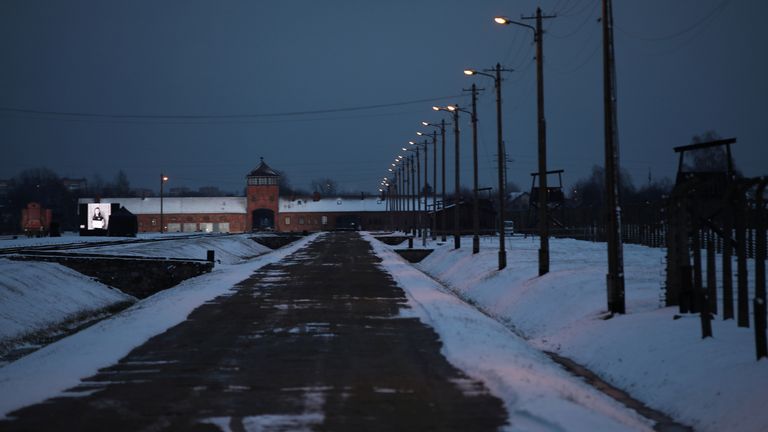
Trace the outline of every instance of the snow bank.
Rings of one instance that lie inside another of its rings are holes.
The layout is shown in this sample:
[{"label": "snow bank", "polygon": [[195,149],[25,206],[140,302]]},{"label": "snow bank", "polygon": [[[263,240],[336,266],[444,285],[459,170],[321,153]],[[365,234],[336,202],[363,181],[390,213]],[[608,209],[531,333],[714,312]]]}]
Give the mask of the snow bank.
[{"label": "snow bank", "polygon": [[218,296],[227,294],[235,284],[245,279],[262,266],[279,261],[317,237],[313,234],[288,246],[241,264],[217,266],[212,272],[186,281],[177,286],[140,301],[124,311],[84,330],[45,347],[0,369],[0,418],[23,406],[40,402],[78,384],[81,379],[95,374],[99,369],[114,363],[150,338],[185,320],[190,313],[205,302]]},{"label": "snow bank", "polygon": [[19,235],[14,238],[11,236],[4,236],[0,238],[0,249],[8,248],[27,247],[32,247],[50,245],[72,244],[93,243],[121,240],[137,240],[136,238],[128,237],[85,236],[79,236],[79,234],[71,232],[65,232],[59,237],[36,237],[28,238],[23,235]]},{"label": "snow bank", "polygon": [[208,250],[214,250],[217,263],[234,264],[270,251],[270,249],[250,239],[250,235],[245,234],[239,235],[217,235],[211,234],[202,236],[182,239],[132,243],[121,245],[77,249],[72,252],[81,253],[96,253],[110,255],[117,255],[198,259],[205,259]]},{"label": "snow bank", "polygon": [[0,344],[58,324],[81,314],[96,311],[117,303],[136,300],[130,296],[61,265],[52,263],[14,261],[0,258]]},{"label": "snow bank", "polygon": [[435,281],[416,269],[380,242],[372,241],[373,248],[382,260],[381,266],[392,275],[396,282],[407,294],[412,309],[402,312],[418,317],[421,321],[435,329],[443,343],[442,351],[449,361],[472,377],[484,381],[492,392],[503,399],[510,416],[508,430],[523,431],[550,430],[585,430],[604,431],[627,430],[652,430],[650,422],[572,376],[503,325],[447,292]]},{"label": "snow bank", "polygon": [[538,239],[514,237],[508,242],[508,267],[500,272],[496,270],[498,242],[484,239],[479,255],[471,255],[471,240],[466,238],[462,249],[454,250],[451,242],[442,246],[432,243],[436,250],[416,266],[461,296],[527,338],[534,346],[559,353],[586,366],[614,385],[627,391],[650,406],[702,431],[738,430],[743,431],[768,431],[768,410],[762,409],[768,397],[768,361],[755,362],[754,355],[754,330],[737,328],[734,321],[713,320],[714,338],[701,340],[698,316],[674,319],[678,308],[662,308],[660,299],[664,273],[664,250],[632,245],[624,246],[627,315],[605,320],[607,256],[605,244],[565,239],[550,239],[551,272],[538,278]]}]

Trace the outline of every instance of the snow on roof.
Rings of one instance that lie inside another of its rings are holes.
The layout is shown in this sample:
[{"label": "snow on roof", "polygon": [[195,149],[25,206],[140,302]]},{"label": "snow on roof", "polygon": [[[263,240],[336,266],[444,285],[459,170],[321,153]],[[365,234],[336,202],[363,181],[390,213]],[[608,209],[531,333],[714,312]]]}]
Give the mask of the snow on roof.
[{"label": "snow on roof", "polygon": [[[163,197],[163,213],[168,214],[189,214],[246,213],[246,197]],[[103,198],[99,201],[103,203],[118,203],[125,208],[135,214],[160,214],[160,197],[148,197],[146,198]],[[80,198],[79,203],[91,203],[95,201],[91,198]]]},{"label": "snow on roof", "polygon": [[[383,212],[389,210],[386,201],[374,196],[362,199],[358,197],[350,197],[322,198],[315,202],[312,197],[288,199],[289,198],[280,198],[279,203],[279,213],[321,213],[344,212]],[[431,209],[432,203],[431,197],[427,201]],[[424,202],[422,199],[422,208]]]},{"label": "snow on roof", "polygon": [[270,167],[264,162],[262,157],[259,166],[253,170],[248,174],[248,177],[256,176],[261,177],[267,176],[268,177],[279,177],[279,174]]},{"label": "snow on roof", "polygon": [[280,198],[279,203],[279,213],[310,213],[353,212],[364,212],[387,211],[386,201],[376,197],[367,197],[363,199],[355,197],[322,198],[315,202],[310,196],[306,198],[296,198],[292,200],[285,198]]}]

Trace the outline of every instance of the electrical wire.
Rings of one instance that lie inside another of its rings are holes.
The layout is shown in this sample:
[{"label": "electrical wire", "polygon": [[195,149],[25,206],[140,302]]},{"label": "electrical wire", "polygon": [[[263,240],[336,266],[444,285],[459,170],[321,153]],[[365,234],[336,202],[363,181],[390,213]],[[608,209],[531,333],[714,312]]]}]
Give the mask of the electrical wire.
[{"label": "electrical wire", "polygon": [[463,95],[452,95],[399,102],[348,107],[276,113],[204,115],[176,114],[111,114],[88,112],[73,112],[26,109],[10,107],[0,107],[0,113],[58,117],[88,119],[135,120],[181,120],[189,122],[200,121],[209,122],[213,120],[239,120],[286,117],[297,117],[311,115],[369,110],[418,104],[422,104],[456,98]]}]

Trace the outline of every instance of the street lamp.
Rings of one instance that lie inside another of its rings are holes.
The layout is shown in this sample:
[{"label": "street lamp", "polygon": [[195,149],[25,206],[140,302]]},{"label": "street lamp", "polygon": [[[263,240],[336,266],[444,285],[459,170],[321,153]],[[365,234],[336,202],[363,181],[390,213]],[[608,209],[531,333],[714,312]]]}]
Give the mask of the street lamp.
[{"label": "street lamp", "polygon": [[163,233],[165,231],[164,226],[164,222],[163,201],[163,197],[164,183],[168,181],[169,177],[161,173],[160,178],[160,233]]},{"label": "street lamp", "polygon": [[446,177],[445,173],[446,161],[446,130],[445,126],[451,123],[446,123],[443,118],[439,124],[434,124],[426,122],[422,122],[422,125],[429,126],[440,129],[441,135],[441,181],[441,227],[442,225],[441,234],[441,239],[444,243],[448,240],[446,238],[447,230],[447,224],[445,207],[446,199],[446,183],[445,185]]},{"label": "street lamp", "polygon": [[498,269],[501,270],[506,267],[507,262],[506,258],[505,235],[504,217],[505,203],[504,164],[506,158],[504,144],[502,134],[502,123],[501,72],[511,72],[513,69],[504,69],[498,62],[495,68],[487,71],[493,71],[493,74],[477,71],[473,69],[465,69],[464,74],[468,76],[481,75],[494,79],[494,83],[496,94],[497,122],[497,162],[499,214],[498,221],[499,242],[498,263]]},{"label": "street lamp", "polygon": [[[422,225],[421,221],[422,217],[421,212],[421,177],[420,148],[418,144],[412,141],[408,141],[409,145],[414,146],[413,148],[407,148],[403,147],[403,151],[408,151],[415,152],[416,161],[415,174],[415,181],[412,189],[414,193],[413,199],[415,199],[413,220],[414,226],[413,233],[418,236],[422,236]],[[414,168],[412,163],[411,167],[412,173]]]},{"label": "street lamp", "polygon": [[450,112],[453,116],[455,148],[455,176],[454,229],[454,248],[457,249],[461,247],[460,232],[460,212],[459,207],[460,185],[460,165],[459,161],[460,155],[460,141],[459,118],[459,111],[461,111],[457,105],[448,105],[443,107],[437,106],[433,106],[433,110]]},{"label": "street lamp", "polygon": [[[539,190],[539,210],[538,214],[539,218],[540,246],[539,255],[539,276],[549,272],[549,223],[547,195],[548,190],[547,183],[546,138],[546,124],[544,112],[543,67],[543,38],[542,19],[551,18],[555,16],[543,16],[540,8],[537,8],[535,19],[537,23],[535,27],[523,23],[512,21],[504,17],[495,17],[494,21],[499,24],[506,25],[512,24],[532,30],[536,47],[537,79],[537,106],[538,146]],[[534,17],[525,17],[522,19],[531,19]]]},{"label": "street lamp", "polygon": [[[433,241],[436,241],[436,231],[437,209],[436,199],[437,181],[437,130],[433,130],[432,134],[433,154],[433,175],[432,200],[433,214],[431,230],[431,236]],[[435,126],[423,121],[421,125],[428,126]],[[417,132],[417,135],[421,136],[425,136],[425,134],[421,132]]]},{"label": "street lamp", "polygon": [[[417,146],[424,146],[424,180],[423,184],[424,208],[423,212],[420,212],[421,223],[420,223],[422,238],[422,243],[423,247],[426,247],[427,232],[428,226],[426,219],[427,219],[427,215],[428,195],[427,191],[428,177],[428,152],[427,148],[428,142],[429,141],[425,140],[419,144],[409,140],[409,144]],[[417,131],[417,135],[421,136],[424,134]],[[419,191],[419,197],[421,198],[423,192]],[[418,157],[418,150],[417,155]]]}]

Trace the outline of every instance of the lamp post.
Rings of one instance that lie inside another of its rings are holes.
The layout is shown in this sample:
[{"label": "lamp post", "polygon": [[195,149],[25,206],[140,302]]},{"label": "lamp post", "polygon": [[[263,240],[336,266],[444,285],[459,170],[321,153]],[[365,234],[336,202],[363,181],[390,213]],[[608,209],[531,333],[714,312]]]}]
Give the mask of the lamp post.
[{"label": "lamp post", "polygon": [[164,183],[168,181],[169,177],[161,173],[160,178],[160,233],[163,233],[165,231],[164,226],[163,195],[164,187]]},{"label": "lamp post", "polygon": [[446,243],[447,227],[447,223],[445,207],[446,199],[446,177],[445,173],[446,163],[446,131],[445,126],[451,123],[446,123],[444,119],[442,119],[439,125],[432,124],[427,122],[421,122],[425,126],[431,126],[440,129],[441,135],[441,211],[441,223],[442,227],[441,232],[441,241]]},{"label": "lamp post", "polygon": [[460,141],[459,118],[459,111],[461,111],[457,105],[450,105],[443,107],[433,106],[433,110],[450,112],[453,116],[455,148],[455,191],[454,214],[454,248],[459,249],[461,245],[460,230],[460,211],[459,207],[460,185]]},{"label": "lamp post", "polygon": [[473,242],[472,253],[475,254],[479,253],[479,247],[480,243],[479,238],[479,225],[478,176],[477,131],[477,95],[479,90],[474,82],[470,90],[472,94],[472,111],[470,112],[472,125],[472,130],[473,168]]},{"label": "lamp post", "polygon": [[405,221],[404,219],[406,202],[405,199],[407,192],[405,166],[402,155],[398,155],[395,159],[395,164],[398,164],[397,167],[399,173],[398,177],[397,198],[397,210],[398,208],[397,221],[398,231],[402,231],[405,232]]},{"label": "lamp post", "polygon": [[[420,182],[420,166],[419,149],[417,145],[415,148],[409,148],[403,147],[402,150],[408,152],[415,152],[415,164],[413,155],[407,158],[410,162],[411,178],[411,187],[412,215],[411,213],[412,226],[411,233],[415,235],[421,235],[419,220],[421,206],[420,199],[420,192],[418,191]],[[410,145],[415,143],[409,142]]]},{"label": "lamp post", "polygon": [[506,257],[504,215],[505,205],[505,201],[504,162],[506,157],[502,133],[502,123],[501,72],[511,72],[513,69],[504,69],[498,62],[495,68],[487,71],[493,71],[494,75],[484,72],[480,72],[473,69],[468,69],[463,72],[468,76],[477,75],[482,75],[494,79],[494,84],[496,95],[497,127],[497,162],[499,212],[498,221],[499,244],[498,261],[498,269],[501,270],[505,268],[507,263]]},{"label": "lamp post", "polygon": [[[422,212],[420,208],[420,217],[421,221],[420,225],[421,229],[422,245],[426,248],[427,238],[427,231],[428,227],[427,220],[427,213],[428,195],[427,188],[428,180],[427,182],[428,174],[428,154],[427,147],[428,141],[426,140],[420,143],[416,143],[409,140],[409,144],[417,146],[417,159],[418,157],[418,146],[424,146],[424,178],[423,187],[420,182],[420,186],[423,190],[424,204],[424,208]],[[420,190],[419,196],[421,199],[422,193]],[[417,132],[418,135],[424,135],[420,132]]]},{"label": "lamp post", "polygon": [[554,16],[543,16],[540,8],[537,8],[535,17],[526,17],[522,19],[536,19],[536,27],[531,26],[523,23],[512,21],[504,17],[497,17],[493,19],[497,24],[507,25],[512,24],[526,28],[533,32],[536,45],[537,75],[537,102],[538,151],[539,185],[539,207],[538,211],[540,240],[539,261],[539,276],[549,272],[549,223],[547,195],[548,190],[547,183],[546,138],[546,123],[544,115],[543,65],[543,39],[542,18],[554,18]]},{"label": "lamp post", "polygon": [[[436,201],[437,179],[437,130],[433,130],[432,134],[433,154],[433,174],[432,197],[433,216],[432,220],[431,235],[433,241],[436,241],[436,231],[437,209]],[[428,126],[435,126],[423,121],[421,125]],[[416,133],[423,136],[424,134],[420,132]]]}]

